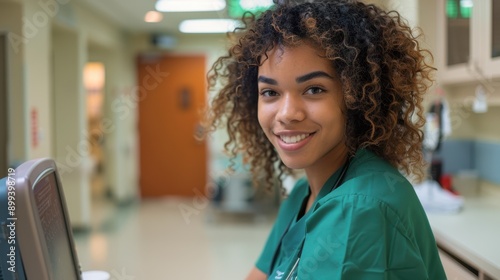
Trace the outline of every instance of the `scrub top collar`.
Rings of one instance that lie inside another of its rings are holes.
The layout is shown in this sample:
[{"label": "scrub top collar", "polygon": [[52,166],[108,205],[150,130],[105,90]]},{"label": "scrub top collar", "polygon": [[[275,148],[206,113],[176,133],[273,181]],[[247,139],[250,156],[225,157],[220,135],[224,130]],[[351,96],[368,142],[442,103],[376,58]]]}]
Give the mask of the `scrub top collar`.
[{"label": "scrub top collar", "polygon": [[289,271],[294,264],[295,263],[287,263],[287,260],[295,260],[299,258],[301,254],[301,248],[305,238],[306,230],[306,222],[308,217],[320,199],[324,197],[343,183],[346,173],[351,161],[350,158],[344,163],[344,165],[332,174],[323,186],[309,211],[301,215],[302,208],[305,208],[304,203],[305,205],[310,194],[310,187],[304,188],[302,199],[302,206],[299,212],[295,213],[292,217],[282,236],[277,249],[280,252],[275,252],[271,266],[271,273],[275,270],[274,265],[283,271]]}]

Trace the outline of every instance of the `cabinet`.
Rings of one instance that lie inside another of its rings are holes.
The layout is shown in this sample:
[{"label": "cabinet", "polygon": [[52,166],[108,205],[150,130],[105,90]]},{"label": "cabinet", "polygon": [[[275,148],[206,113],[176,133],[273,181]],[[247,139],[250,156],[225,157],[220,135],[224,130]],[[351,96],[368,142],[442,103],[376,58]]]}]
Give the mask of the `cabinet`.
[{"label": "cabinet", "polygon": [[489,78],[493,78],[497,79],[500,78],[500,0],[490,0],[486,1],[482,0],[484,1],[484,12],[486,20],[489,24],[485,25],[485,33],[491,35],[486,37],[485,41],[488,51],[484,52],[486,61],[486,71],[492,76]]},{"label": "cabinet", "polygon": [[438,27],[436,31],[437,45],[435,60],[439,70],[438,79],[441,84],[446,85],[473,82],[488,79],[500,79],[500,0],[436,0],[438,20]]},{"label": "cabinet", "polygon": [[446,253],[440,250],[439,255],[440,255],[441,261],[445,270],[446,275],[448,279],[467,280],[478,280],[479,278],[468,270]]}]

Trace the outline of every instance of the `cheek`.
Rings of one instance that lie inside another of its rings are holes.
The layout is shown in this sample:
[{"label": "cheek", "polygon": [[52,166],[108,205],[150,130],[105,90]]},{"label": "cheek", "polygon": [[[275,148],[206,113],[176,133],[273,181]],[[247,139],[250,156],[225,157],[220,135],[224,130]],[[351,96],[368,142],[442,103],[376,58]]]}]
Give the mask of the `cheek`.
[{"label": "cheek", "polygon": [[272,106],[268,104],[263,105],[259,104],[258,109],[257,115],[258,117],[258,121],[261,128],[269,141],[272,141],[272,137],[273,135],[272,131],[273,125],[274,115]]},{"label": "cheek", "polygon": [[331,106],[330,107],[322,108],[325,110],[322,110],[320,114],[318,114],[319,118],[323,122],[324,126],[328,127],[331,129],[331,133],[336,135],[339,134],[345,135],[346,121],[346,119],[344,114],[340,108],[336,107],[333,110]]},{"label": "cheek", "polygon": [[344,113],[339,110],[337,114],[334,117],[335,126],[336,126],[338,130],[340,130],[344,131],[345,129],[346,123],[346,119]]},{"label": "cheek", "polygon": [[262,129],[263,127],[264,131],[266,127],[269,126],[269,121],[270,115],[268,106],[267,106],[259,101],[258,105],[257,114],[259,123]]}]

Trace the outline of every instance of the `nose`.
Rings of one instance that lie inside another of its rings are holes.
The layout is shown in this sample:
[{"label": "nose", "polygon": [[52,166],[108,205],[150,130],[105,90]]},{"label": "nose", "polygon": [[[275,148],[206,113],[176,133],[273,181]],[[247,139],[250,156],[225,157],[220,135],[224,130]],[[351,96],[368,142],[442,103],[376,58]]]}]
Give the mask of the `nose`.
[{"label": "nose", "polygon": [[281,122],[281,123],[285,124],[303,121],[306,115],[305,111],[305,107],[304,100],[302,100],[301,96],[292,94],[284,94],[279,102],[279,106],[278,111],[276,115],[277,121]]}]

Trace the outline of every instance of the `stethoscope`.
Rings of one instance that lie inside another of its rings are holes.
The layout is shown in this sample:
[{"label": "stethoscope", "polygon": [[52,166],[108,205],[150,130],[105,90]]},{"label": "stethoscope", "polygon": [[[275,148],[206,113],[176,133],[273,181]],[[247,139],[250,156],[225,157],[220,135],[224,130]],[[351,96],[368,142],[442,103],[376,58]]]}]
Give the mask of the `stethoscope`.
[{"label": "stethoscope", "polygon": [[[293,222],[295,218],[295,214],[288,223],[279,240],[278,246],[276,248],[274,252],[273,257],[271,261],[270,272],[269,270],[268,276],[272,274],[280,251],[282,242],[284,237],[288,231]],[[303,247],[305,239],[305,235],[299,246],[298,251],[297,258],[291,270],[288,274],[285,280],[297,279],[297,275],[293,278],[298,266],[300,260]],[[345,178],[345,174],[349,166],[350,162],[349,156],[347,160],[343,166],[341,172],[335,183],[328,191],[328,193],[332,192],[340,186]],[[316,200],[313,205],[316,204]]]}]

